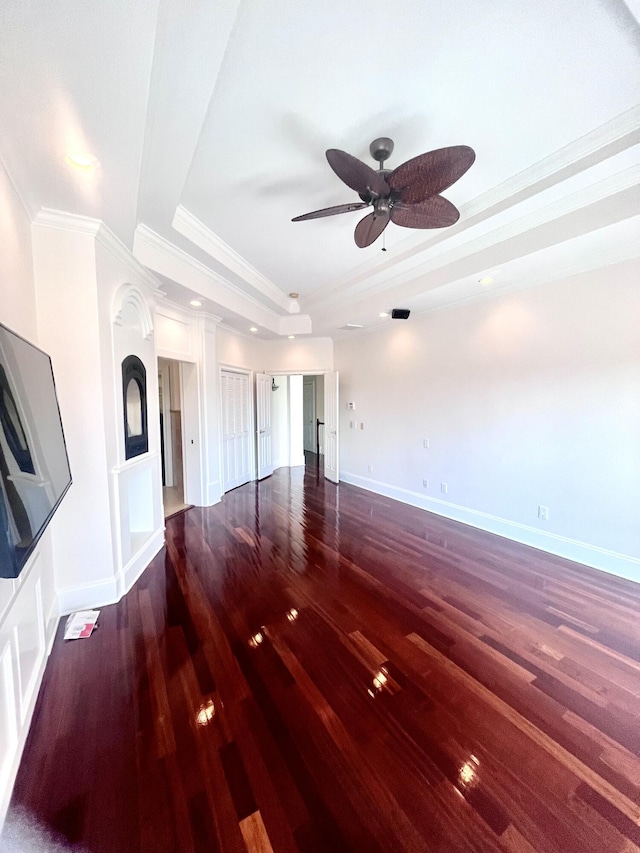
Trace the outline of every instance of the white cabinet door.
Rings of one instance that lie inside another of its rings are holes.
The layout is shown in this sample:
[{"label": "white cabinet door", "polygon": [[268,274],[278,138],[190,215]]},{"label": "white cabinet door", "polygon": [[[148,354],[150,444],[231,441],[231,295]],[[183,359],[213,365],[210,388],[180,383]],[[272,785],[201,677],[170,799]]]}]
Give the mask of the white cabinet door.
[{"label": "white cabinet door", "polygon": [[256,374],[256,406],[257,440],[258,479],[262,479],[273,474],[272,447],[271,395],[272,377],[265,374]]},{"label": "white cabinet door", "polygon": [[324,418],[325,422],[324,433],[324,473],[325,477],[335,483],[339,483],[339,407],[338,372],[334,371],[324,375]]}]

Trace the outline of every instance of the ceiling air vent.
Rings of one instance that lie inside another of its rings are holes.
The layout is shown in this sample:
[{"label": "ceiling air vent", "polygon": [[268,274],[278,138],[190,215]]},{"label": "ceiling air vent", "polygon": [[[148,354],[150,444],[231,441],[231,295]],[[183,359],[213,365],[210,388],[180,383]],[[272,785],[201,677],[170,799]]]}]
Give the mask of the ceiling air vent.
[{"label": "ceiling air vent", "polygon": [[410,313],[410,309],[393,308],[391,314],[392,319],[401,319],[405,320],[409,318]]}]

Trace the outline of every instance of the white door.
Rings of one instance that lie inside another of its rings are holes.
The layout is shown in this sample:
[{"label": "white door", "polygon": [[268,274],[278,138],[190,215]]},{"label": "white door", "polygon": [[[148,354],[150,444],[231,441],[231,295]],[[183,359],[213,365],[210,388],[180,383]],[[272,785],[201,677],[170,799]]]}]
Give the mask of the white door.
[{"label": "white door", "polygon": [[257,434],[257,479],[262,479],[273,474],[272,447],[271,393],[272,377],[265,374],[256,374],[256,412]]},{"label": "white door", "polygon": [[337,370],[324,375],[324,418],[325,422],[324,431],[324,476],[335,483],[339,483],[339,408],[338,375]]},{"label": "white door", "polygon": [[251,414],[249,375],[222,369],[220,390],[221,396],[223,469],[222,474],[222,491],[226,492],[251,480],[250,418]]},{"label": "white door", "polygon": [[304,377],[303,382],[303,424],[304,446],[304,451],[310,451],[315,453],[317,449],[316,444],[316,382],[315,377]]}]

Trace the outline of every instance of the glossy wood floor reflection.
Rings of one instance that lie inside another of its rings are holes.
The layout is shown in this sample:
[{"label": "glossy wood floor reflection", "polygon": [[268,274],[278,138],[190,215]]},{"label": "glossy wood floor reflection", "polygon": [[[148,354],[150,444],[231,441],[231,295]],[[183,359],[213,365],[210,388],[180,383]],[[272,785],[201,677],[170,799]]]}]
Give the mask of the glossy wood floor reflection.
[{"label": "glossy wood floor reflection", "polygon": [[189,851],[541,851],[629,853],[640,847],[640,587],[342,484],[337,489],[310,469],[279,470],[271,479],[237,489],[212,509],[193,509],[167,522],[167,545],[123,602],[103,610],[98,631],[89,641],[55,642],[15,790],[13,808],[29,809],[46,825],[90,853]]}]

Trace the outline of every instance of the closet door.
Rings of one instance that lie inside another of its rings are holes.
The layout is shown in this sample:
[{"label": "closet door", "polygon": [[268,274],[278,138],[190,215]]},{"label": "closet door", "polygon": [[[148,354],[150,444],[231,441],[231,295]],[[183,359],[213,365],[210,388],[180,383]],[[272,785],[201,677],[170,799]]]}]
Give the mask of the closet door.
[{"label": "closet door", "polygon": [[249,375],[222,369],[220,386],[221,392],[222,424],[223,470],[223,493],[247,482],[251,479],[251,454],[250,450],[251,430],[250,420],[251,416]]}]

